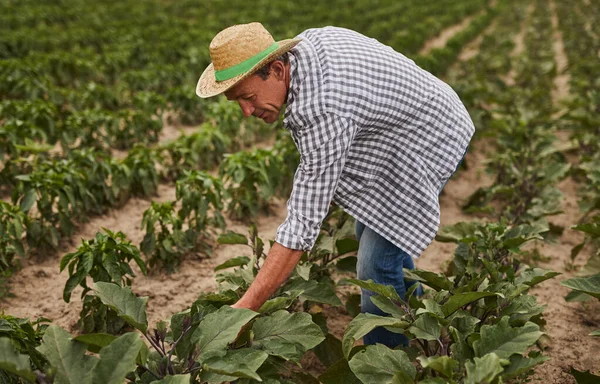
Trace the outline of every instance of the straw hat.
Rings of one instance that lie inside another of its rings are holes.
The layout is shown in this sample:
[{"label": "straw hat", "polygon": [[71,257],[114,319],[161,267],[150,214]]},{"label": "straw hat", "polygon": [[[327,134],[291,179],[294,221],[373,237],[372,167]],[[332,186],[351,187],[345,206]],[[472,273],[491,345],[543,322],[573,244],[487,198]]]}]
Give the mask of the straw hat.
[{"label": "straw hat", "polygon": [[214,37],[209,46],[212,63],[204,71],[197,84],[196,93],[200,98],[208,98],[223,93],[270,61],[288,51],[298,43],[301,39],[289,39],[276,42],[268,31],[258,21],[247,24],[235,25],[222,31]]}]

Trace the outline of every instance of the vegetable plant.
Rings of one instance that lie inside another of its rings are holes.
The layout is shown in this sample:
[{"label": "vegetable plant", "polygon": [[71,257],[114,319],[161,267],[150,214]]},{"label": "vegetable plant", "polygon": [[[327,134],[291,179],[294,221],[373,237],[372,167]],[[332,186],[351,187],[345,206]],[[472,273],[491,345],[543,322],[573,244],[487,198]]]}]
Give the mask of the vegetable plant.
[{"label": "vegetable plant", "polygon": [[[38,376],[48,377],[53,376],[56,383],[74,381],[80,383],[96,382],[109,383],[148,383],[158,381],[184,383],[199,383],[230,382],[249,383],[259,381],[279,381],[282,374],[290,374],[285,362],[298,363],[305,352],[324,340],[320,327],[312,321],[310,315],[305,313],[290,313],[280,310],[266,316],[246,309],[234,309],[217,301],[211,300],[212,294],[204,294],[188,309],[172,316],[169,323],[160,321],[154,330],[149,330],[146,312],[146,298],[137,298],[129,288],[110,283],[98,282],[94,286],[95,293],[102,302],[114,310],[131,326],[141,332],[128,332],[119,337],[101,334],[92,334],[73,337],[58,326],[49,326],[37,350],[49,363],[50,368]],[[0,339],[0,366],[12,374],[34,381],[36,376],[27,364],[29,356],[18,351],[10,344]],[[149,347],[140,339],[140,333],[148,340]],[[93,356],[86,353],[86,349],[98,354]]]},{"label": "vegetable plant", "polygon": [[191,251],[195,248],[196,235],[194,230],[183,230],[183,220],[175,213],[175,202],[168,202],[160,203],[152,202],[152,206],[144,212],[141,225],[145,230],[145,235],[140,245],[141,251],[146,255],[148,262],[150,268],[159,267],[164,268],[168,274],[177,270],[181,261],[181,257]]},{"label": "vegetable plant", "polygon": [[95,296],[90,293],[91,289],[87,284],[87,277],[91,278],[93,282],[108,282],[123,286],[131,286],[132,280],[135,275],[129,264],[132,260],[137,264],[142,273],[146,274],[146,266],[140,255],[139,250],[128,241],[122,232],[113,232],[107,229],[103,229],[104,232],[98,232],[93,240],[82,240],[82,244],[75,252],[66,254],[61,260],[60,265],[61,272],[67,268],[69,273],[69,278],[64,286],[63,297],[65,302],[69,303],[73,290],[78,286],[84,287],[81,295],[83,306],[78,323],[79,328],[85,333],[97,332],[115,334],[119,333],[125,325],[124,321],[118,317],[114,311],[105,305]]}]

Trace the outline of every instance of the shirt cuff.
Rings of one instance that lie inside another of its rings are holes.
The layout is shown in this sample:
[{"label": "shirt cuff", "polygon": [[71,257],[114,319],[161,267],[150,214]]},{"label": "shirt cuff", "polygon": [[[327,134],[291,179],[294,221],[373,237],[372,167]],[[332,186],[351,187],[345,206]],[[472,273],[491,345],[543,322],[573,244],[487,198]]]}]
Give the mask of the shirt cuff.
[{"label": "shirt cuff", "polygon": [[303,220],[288,214],[288,216],[284,222],[278,228],[275,240],[278,243],[287,248],[297,250],[310,251],[313,247],[320,230],[320,222],[315,225],[309,224],[310,220]]}]

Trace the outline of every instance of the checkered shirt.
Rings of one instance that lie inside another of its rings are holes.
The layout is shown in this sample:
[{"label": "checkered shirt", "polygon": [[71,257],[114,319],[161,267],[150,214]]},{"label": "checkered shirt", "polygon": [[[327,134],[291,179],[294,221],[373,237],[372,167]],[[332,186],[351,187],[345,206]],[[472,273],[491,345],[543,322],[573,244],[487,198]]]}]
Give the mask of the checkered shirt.
[{"label": "checkered shirt", "polygon": [[327,27],[308,30],[297,36],[303,40],[289,52],[291,77],[283,124],[290,132],[301,155],[301,162],[295,174],[292,192],[287,204],[288,216],[278,229],[276,241],[286,247],[301,250],[311,250],[319,233],[321,224],[332,200],[358,220],[412,256],[417,258],[434,238],[439,226],[440,211],[438,195],[461,159],[474,132],[474,126],[468,113],[456,94],[448,85],[420,68],[410,59],[375,40],[344,28]]}]

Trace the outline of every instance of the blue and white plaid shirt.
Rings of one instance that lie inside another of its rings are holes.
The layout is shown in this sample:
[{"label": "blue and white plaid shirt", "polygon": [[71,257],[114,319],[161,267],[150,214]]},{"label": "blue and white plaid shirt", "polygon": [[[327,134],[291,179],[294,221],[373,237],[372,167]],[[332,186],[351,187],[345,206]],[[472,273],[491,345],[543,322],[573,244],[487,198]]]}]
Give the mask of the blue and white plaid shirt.
[{"label": "blue and white plaid shirt", "polygon": [[438,195],[461,159],[474,132],[474,127],[468,113],[456,94],[448,85],[420,68],[410,59],[373,39],[343,28],[328,27],[308,30],[297,36],[303,40],[289,52],[291,79],[283,125],[290,131],[301,156],[301,161],[295,175],[292,192],[287,204],[288,216],[278,229],[276,241],[287,248],[307,250],[312,248],[332,200],[348,213],[412,256],[417,258],[433,239],[438,229],[440,213]]}]

